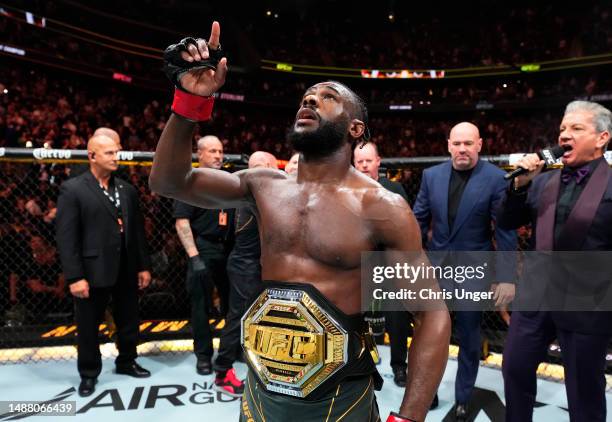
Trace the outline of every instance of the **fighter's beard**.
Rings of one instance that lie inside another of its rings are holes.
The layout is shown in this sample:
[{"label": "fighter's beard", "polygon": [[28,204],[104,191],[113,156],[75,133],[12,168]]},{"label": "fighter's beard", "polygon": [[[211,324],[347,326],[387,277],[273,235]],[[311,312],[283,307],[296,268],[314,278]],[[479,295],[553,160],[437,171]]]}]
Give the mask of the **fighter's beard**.
[{"label": "fighter's beard", "polygon": [[347,138],[347,130],[348,122],[344,121],[333,122],[324,119],[320,119],[318,128],[314,131],[302,132],[296,132],[295,125],[290,129],[287,136],[293,147],[296,151],[302,153],[306,159],[314,159],[326,157],[339,150],[344,144]]}]

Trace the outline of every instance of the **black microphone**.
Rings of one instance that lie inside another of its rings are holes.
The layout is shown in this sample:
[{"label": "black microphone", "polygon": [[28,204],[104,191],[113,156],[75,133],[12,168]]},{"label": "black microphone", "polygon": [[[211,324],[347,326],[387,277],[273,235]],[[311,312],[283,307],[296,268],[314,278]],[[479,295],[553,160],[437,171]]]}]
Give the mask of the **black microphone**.
[{"label": "black microphone", "polygon": [[[545,161],[545,168],[555,164],[558,158],[562,156],[566,150],[564,147],[557,145],[556,146],[548,148],[543,149],[537,152],[537,154],[540,159]],[[518,176],[529,172],[524,168],[520,167],[504,175],[505,180],[513,179]]]}]

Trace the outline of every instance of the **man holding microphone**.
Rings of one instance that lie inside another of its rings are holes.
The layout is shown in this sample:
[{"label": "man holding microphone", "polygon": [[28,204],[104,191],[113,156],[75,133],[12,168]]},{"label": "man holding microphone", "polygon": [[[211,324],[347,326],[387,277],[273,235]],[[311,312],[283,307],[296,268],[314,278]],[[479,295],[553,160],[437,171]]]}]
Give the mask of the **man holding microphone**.
[{"label": "man holding microphone", "polygon": [[[584,101],[574,101],[567,105],[560,127],[558,144],[566,150],[562,159],[564,169],[540,174],[545,164],[536,154],[526,155],[516,164],[528,171],[514,179],[498,212],[498,226],[512,230],[531,222],[534,234],[530,242],[532,248],[542,256],[558,251],[607,251],[612,249],[612,183],[611,172],[604,156],[612,130],[612,116],[611,111],[596,103]],[[531,421],[536,394],[536,369],[546,355],[548,346],[554,338],[558,339],[562,352],[570,421],[606,421],[605,376],[606,354],[612,331],[612,313],[603,311],[597,312],[580,309],[576,312],[567,312],[567,301],[563,308],[556,308],[554,304],[539,310],[524,306],[512,314],[508,336],[504,352],[503,367],[506,401],[506,421]],[[576,271],[577,266],[558,259],[554,265],[546,266],[546,271],[554,272],[551,282],[567,283],[563,287],[565,295],[577,286],[592,286],[592,278],[606,277],[602,268],[586,271]],[[538,268],[526,261],[523,280],[528,277],[530,282],[522,285],[524,289],[532,291],[547,280],[543,276],[533,277]],[[541,295],[543,304],[551,298],[549,291]],[[595,253],[587,255],[582,253],[582,258],[596,257]],[[604,280],[603,287],[609,289],[610,284]]]}]

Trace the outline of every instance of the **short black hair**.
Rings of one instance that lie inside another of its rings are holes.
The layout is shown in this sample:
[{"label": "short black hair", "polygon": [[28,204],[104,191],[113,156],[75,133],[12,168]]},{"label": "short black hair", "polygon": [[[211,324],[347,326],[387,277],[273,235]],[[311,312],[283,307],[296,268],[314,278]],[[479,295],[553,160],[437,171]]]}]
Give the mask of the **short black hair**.
[{"label": "short black hair", "polygon": [[353,112],[353,117],[357,118],[363,122],[365,126],[363,138],[364,143],[369,141],[371,137],[369,126],[369,118],[367,106],[361,97],[345,84],[334,80],[329,80],[328,83],[332,83],[340,85],[346,89],[351,95],[352,103],[354,107]]}]

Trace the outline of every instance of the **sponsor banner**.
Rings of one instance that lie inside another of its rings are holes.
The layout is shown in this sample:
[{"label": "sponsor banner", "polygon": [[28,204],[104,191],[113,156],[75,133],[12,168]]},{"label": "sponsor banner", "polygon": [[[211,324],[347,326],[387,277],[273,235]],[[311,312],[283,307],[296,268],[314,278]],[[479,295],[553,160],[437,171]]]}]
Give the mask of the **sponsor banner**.
[{"label": "sponsor banner", "polygon": [[[60,161],[68,161],[72,162],[79,161],[88,162],[87,150],[81,150],[56,149],[42,148],[0,148],[0,157],[7,159],[23,159]],[[147,151],[118,151],[118,161],[128,162],[151,163],[155,153]],[[246,164],[248,157],[241,154],[224,154],[224,162],[235,164]],[[194,153],[192,161],[197,162],[197,158]]]}]

